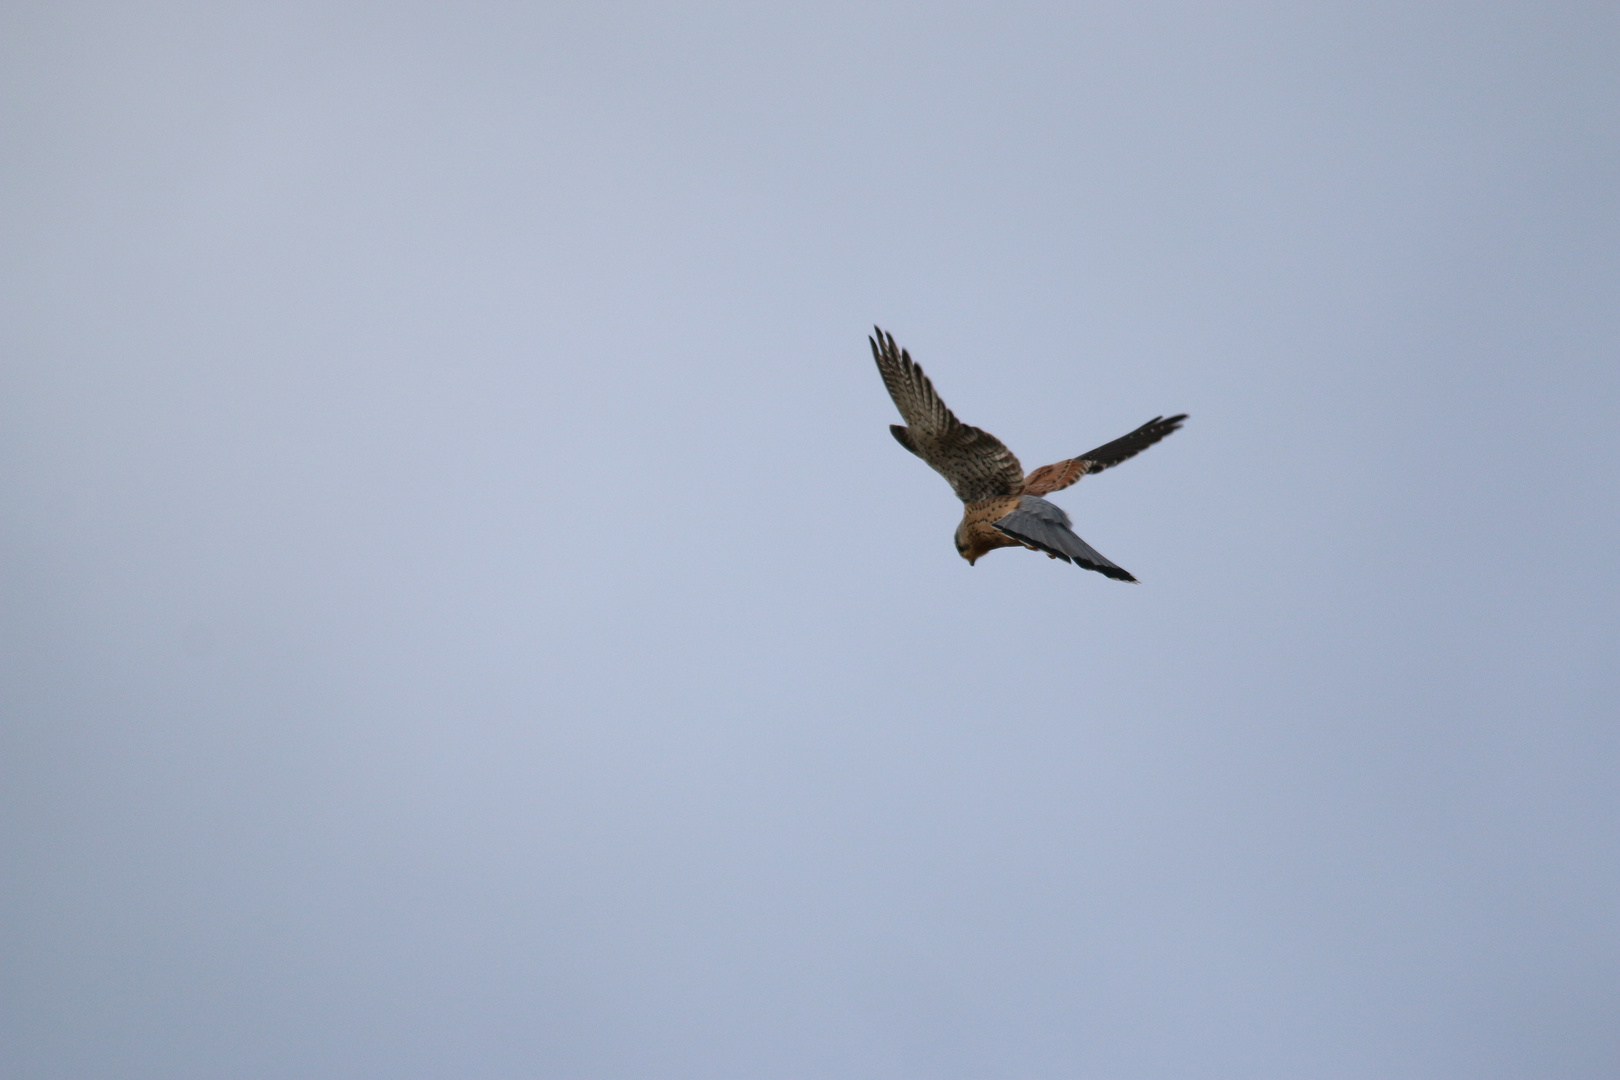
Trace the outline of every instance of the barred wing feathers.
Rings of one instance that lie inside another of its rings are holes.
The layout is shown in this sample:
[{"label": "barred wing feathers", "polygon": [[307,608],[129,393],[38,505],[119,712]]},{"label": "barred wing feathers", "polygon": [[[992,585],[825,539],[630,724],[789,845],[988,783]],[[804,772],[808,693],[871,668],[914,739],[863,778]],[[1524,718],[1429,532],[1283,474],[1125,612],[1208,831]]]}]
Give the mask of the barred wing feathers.
[{"label": "barred wing feathers", "polygon": [[891,425],[891,432],[901,444],[945,477],[964,504],[1017,493],[1022,489],[1023,471],[1015,455],[993,435],[959,421],[938,396],[927,376],[891,336],[874,327],[876,336],[869,339],[880,374],[906,425]]}]

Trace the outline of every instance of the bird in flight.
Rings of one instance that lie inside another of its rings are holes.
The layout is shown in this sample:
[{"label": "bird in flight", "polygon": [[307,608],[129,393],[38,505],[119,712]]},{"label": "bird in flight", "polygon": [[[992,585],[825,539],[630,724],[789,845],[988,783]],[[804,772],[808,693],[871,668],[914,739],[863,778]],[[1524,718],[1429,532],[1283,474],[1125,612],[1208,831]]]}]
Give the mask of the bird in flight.
[{"label": "bird in flight", "polygon": [[964,517],[955,534],[956,549],[972,565],[987,552],[1001,547],[1022,546],[1125,582],[1136,582],[1135,577],[1094,550],[1073,532],[1068,514],[1041,496],[1070,486],[1086,474],[1098,472],[1129,459],[1180,428],[1187,414],[1154,418],[1133,431],[1077,457],[1046,465],[1025,476],[1017,457],[993,435],[959,421],[940,398],[922,369],[882,329],[874,327],[876,337],[868,337],[880,374],[905,423],[889,427],[898,442],[943,476],[965,505]]}]

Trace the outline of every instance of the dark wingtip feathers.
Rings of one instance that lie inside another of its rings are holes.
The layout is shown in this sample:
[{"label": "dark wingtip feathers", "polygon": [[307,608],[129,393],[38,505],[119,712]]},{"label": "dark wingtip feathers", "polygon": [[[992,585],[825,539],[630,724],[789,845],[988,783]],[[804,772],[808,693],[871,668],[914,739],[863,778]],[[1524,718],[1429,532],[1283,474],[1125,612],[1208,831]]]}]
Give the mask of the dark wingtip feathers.
[{"label": "dark wingtip feathers", "polygon": [[908,362],[910,361],[908,352],[898,347],[893,335],[884,331],[874,324],[873,330],[875,336],[869,335],[869,340],[875,357],[881,357],[882,353],[899,354]]},{"label": "dark wingtip feathers", "polygon": [[1094,570],[1114,580],[1135,584],[1140,583],[1133,575],[1119,567],[1105,567],[1084,563],[1078,563],[1086,569]]},{"label": "dark wingtip feathers", "polygon": [[899,347],[893,335],[874,325],[873,329],[875,337],[869,334],[869,341],[875,359],[881,368],[884,354],[898,358],[903,369],[914,365],[907,350]]},{"label": "dark wingtip feathers", "polygon": [[1178,414],[1170,417],[1156,417],[1123,436],[1078,456],[1082,460],[1089,462],[1088,473],[1096,473],[1126,461],[1180,429],[1188,414]]}]

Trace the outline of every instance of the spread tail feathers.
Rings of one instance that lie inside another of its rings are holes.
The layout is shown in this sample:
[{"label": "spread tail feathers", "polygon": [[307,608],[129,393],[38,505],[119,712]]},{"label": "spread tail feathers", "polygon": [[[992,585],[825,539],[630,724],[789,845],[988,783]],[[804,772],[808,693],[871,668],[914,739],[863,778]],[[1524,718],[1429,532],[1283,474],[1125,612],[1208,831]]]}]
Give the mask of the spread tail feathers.
[{"label": "spread tail feathers", "polygon": [[1016,510],[994,522],[994,527],[1012,539],[1040,550],[1052,556],[1120,581],[1137,582],[1134,576],[1104,557],[1074,533],[1067,514],[1054,504],[1033,496],[1024,496]]}]

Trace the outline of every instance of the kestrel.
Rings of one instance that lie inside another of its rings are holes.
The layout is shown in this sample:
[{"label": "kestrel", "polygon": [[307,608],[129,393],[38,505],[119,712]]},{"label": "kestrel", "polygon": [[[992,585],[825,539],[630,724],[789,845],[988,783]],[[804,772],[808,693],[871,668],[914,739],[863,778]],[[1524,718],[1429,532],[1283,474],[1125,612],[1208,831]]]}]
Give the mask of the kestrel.
[{"label": "kestrel", "polygon": [[1152,419],[1130,433],[1079,456],[1040,467],[1026,477],[1016,456],[992,434],[960,422],[945,405],[920,367],[888,335],[875,326],[876,338],[868,338],[883,381],[906,424],[889,427],[897,441],[944,477],[965,505],[964,517],[955,534],[956,549],[971,565],[988,552],[999,547],[1023,546],[1121,581],[1136,582],[1135,577],[1094,550],[1072,531],[1070,518],[1061,508],[1039,496],[1068,487],[1086,474],[1098,472],[1127,460],[1179,428],[1187,414]]}]

